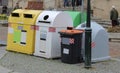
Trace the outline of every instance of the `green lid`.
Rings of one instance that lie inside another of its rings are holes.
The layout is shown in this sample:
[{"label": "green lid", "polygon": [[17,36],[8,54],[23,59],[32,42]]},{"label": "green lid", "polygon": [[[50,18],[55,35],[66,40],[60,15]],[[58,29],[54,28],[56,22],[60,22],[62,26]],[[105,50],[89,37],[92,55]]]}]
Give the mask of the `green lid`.
[{"label": "green lid", "polygon": [[81,15],[82,16],[81,19],[82,19],[81,22],[82,23],[86,21],[87,20],[87,16],[86,12],[82,12]]},{"label": "green lid", "polygon": [[[85,12],[83,13],[76,11],[66,11],[69,15],[70,13],[70,15],[72,18],[73,22],[73,26],[76,27],[81,23],[85,21],[86,21],[86,13]],[[81,21],[81,14],[83,16]]]},{"label": "green lid", "polygon": [[80,17],[80,12],[74,11],[67,11],[70,15],[72,17],[73,23],[74,28],[75,27],[80,24],[81,20],[80,19],[81,15]]}]

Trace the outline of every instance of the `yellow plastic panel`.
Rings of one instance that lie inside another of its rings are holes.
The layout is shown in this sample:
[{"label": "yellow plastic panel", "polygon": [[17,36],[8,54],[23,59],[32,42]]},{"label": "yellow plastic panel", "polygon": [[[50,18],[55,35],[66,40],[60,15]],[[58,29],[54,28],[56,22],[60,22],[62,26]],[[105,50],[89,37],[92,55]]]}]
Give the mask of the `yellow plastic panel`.
[{"label": "yellow plastic panel", "polygon": [[38,10],[24,10],[23,15],[23,21],[25,25],[35,25],[36,20],[39,15],[42,11]]},{"label": "yellow plastic panel", "polygon": [[[34,43],[35,39],[35,31],[36,30],[32,29],[32,26],[24,25],[20,25],[15,24],[11,25],[11,30],[13,27],[14,30],[13,31],[15,32],[11,33],[8,32],[8,39],[7,46],[7,50],[14,51],[27,54],[33,54],[34,50],[34,45],[35,41]],[[19,32],[20,34],[19,34],[18,38],[20,35],[20,41],[17,40],[17,42],[14,42],[15,37],[14,37],[16,32]],[[21,33],[20,32],[18,31],[21,31]]]},{"label": "yellow plastic panel", "polygon": [[8,21],[10,25],[8,28],[8,37],[7,46],[7,50],[19,52],[29,54],[33,54],[34,50],[35,40],[35,32],[33,24],[34,26],[36,21],[36,20],[39,15],[42,11],[38,10],[28,10],[22,9],[18,9],[14,11],[13,11],[9,17],[9,20]]},{"label": "yellow plastic panel", "polygon": [[22,22],[23,17],[22,14],[24,10],[20,9],[16,9],[18,10],[13,11],[10,15],[8,19],[8,22],[11,23],[19,23],[23,24],[23,20]]}]

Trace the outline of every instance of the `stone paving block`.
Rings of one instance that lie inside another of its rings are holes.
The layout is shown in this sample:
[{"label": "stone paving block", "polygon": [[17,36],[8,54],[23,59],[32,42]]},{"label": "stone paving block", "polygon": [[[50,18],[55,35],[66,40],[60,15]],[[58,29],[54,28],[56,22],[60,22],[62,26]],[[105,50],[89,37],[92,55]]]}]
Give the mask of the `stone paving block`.
[{"label": "stone paving block", "polygon": [[0,47],[0,59],[8,52],[4,49],[7,47]]},{"label": "stone paving block", "polygon": [[11,70],[10,70],[1,66],[0,67],[0,73],[9,73],[13,71]]},{"label": "stone paving block", "polygon": [[19,72],[11,72],[14,73],[21,73]]}]

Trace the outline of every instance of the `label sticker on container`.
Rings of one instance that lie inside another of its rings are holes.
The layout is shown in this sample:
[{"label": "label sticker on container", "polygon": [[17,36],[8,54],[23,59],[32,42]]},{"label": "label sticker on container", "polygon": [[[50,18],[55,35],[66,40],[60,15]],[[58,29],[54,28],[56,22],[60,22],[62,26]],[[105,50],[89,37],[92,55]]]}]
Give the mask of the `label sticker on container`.
[{"label": "label sticker on container", "polygon": [[95,48],[96,44],[95,42],[92,42],[91,45],[92,48]]},{"label": "label sticker on container", "polygon": [[56,32],[56,28],[54,27],[49,27],[49,32]]},{"label": "label sticker on container", "polygon": [[62,44],[70,45],[69,40],[69,38],[64,38],[64,36],[61,40]]},{"label": "label sticker on container", "polygon": [[12,33],[14,33],[14,29],[10,27],[8,27],[8,33],[14,34]]},{"label": "label sticker on container", "polygon": [[70,38],[69,40],[70,44],[74,44],[74,38]]},{"label": "label sticker on container", "polygon": [[47,35],[47,31],[43,30],[40,32],[40,40],[46,40]]},{"label": "label sticker on container", "polygon": [[30,29],[35,30],[39,30],[39,26],[33,25],[30,27]]},{"label": "label sticker on container", "polygon": [[18,30],[23,30],[23,26],[18,26]]},{"label": "label sticker on container", "polygon": [[63,48],[63,53],[65,54],[69,54],[69,49],[65,48]]},{"label": "label sticker on container", "polygon": [[21,42],[20,43],[25,45],[26,43],[27,35],[27,31],[26,30],[22,30],[21,35]]}]

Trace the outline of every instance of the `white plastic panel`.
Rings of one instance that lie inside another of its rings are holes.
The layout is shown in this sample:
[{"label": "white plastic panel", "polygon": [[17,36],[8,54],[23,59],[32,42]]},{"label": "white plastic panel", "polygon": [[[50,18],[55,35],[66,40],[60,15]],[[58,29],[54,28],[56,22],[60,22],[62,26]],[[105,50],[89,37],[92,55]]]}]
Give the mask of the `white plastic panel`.
[{"label": "white plastic panel", "polygon": [[[102,61],[110,59],[109,52],[109,46],[108,42],[109,44],[108,39],[108,34],[104,28],[100,25],[97,23],[93,21],[91,23],[92,35],[91,48],[92,46],[91,50],[92,48],[92,62],[95,62]],[[85,57],[85,53],[84,55],[85,49],[85,33],[83,33],[82,44],[82,49],[83,59]],[[83,29],[83,31],[86,27],[85,28],[86,24],[87,23],[83,23],[81,24],[77,27],[75,28],[78,29]]]},{"label": "white plastic panel", "polygon": [[61,50],[60,41],[61,43],[60,39],[60,36],[58,32],[64,29],[67,29],[67,27],[72,27],[73,25],[72,18],[69,16],[70,15],[61,11],[43,11],[38,17],[36,23],[36,24],[39,28],[39,30],[36,30],[36,34],[35,45],[35,52],[34,54],[35,56],[39,56],[47,58],[53,58],[60,57],[61,55]]},{"label": "white plastic panel", "polygon": [[36,25],[43,26],[48,26],[51,27],[49,26],[54,27],[60,27],[73,26],[73,23],[71,18],[67,13],[60,11],[43,11],[38,17],[36,23]]}]

